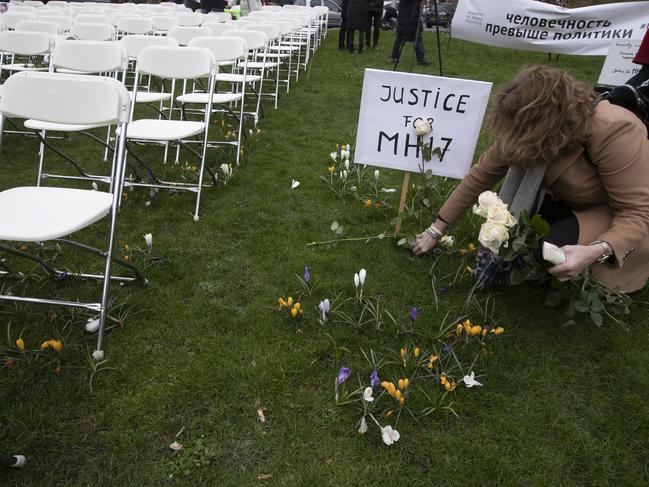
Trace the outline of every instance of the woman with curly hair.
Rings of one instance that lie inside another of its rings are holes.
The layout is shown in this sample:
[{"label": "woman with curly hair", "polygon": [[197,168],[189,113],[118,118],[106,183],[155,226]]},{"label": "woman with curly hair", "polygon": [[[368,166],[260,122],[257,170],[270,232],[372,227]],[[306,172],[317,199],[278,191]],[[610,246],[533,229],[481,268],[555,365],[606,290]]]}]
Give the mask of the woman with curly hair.
[{"label": "woman with curly hair", "polygon": [[590,86],[573,78],[562,70],[536,65],[523,68],[496,96],[491,119],[494,141],[440,209],[436,221],[417,239],[412,251],[418,256],[432,249],[450,225],[474,204],[479,194],[490,189],[506,176],[500,195],[516,217],[522,210],[541,214],[552,226],[547,240],[561,247],[566,257],[565,262],[550,268],[549,272],[561,281],[579,277],[588,269],[608,286],[628,292],[642,289],[649,275],[649,146],[645,125],[630,111],[598,99]]}]

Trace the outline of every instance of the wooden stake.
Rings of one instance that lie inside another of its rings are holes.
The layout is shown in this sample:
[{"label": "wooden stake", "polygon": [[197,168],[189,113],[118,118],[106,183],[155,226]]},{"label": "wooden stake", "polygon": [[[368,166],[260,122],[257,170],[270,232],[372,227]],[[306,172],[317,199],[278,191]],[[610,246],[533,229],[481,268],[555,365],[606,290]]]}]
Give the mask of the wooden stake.
[{"label": "wooden stake", "polygon": [[410,179],[410,172],[405,172],[402,185],[401,194],[398,212],[399,217],[395,226],[395,236],[399,235],[401,231],[401,219],[400,215],[404,212],[405,206],[408,190]]}]

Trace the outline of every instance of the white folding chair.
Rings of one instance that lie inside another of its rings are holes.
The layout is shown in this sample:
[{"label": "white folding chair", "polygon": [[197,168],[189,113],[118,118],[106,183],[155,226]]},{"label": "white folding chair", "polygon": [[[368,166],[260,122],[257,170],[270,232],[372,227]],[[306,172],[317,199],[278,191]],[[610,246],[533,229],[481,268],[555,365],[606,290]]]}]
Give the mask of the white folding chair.
[{"label": "white folding chair", "polygon": [[161,35],[166,35],[171,28],[178,25],[178,19],[175,17],[167,15],[163,16],[159,15],[149,17],[153,23],[154,30],[156,34]]},{"label": "white folding chair", "polygon": [[265,33],[268,39],[267,49],[263,56],[263,60],[253,60],[248,63],[248,69],[253,70],[258,70],[265,74],[271,74],[275,82],[275,90],[264,93],[260,91],[259,95],[263,97],[265,96],[274,99],[274,109],[278,108],[279,93],[280,63],[280,53],[269,53],[267,51],[270,46],[279,44],[280,32],[278,26],[261,23],[244,25],[243,30],[245,30]]},{"label": "white folding chair", "polygon": [[74,18],[74,23],[101,24],[110,24],[109,18],[105,15],[100,13],[80,13]]},{"label": "white folding chair", "polygon": [[192,39],[196,37],[204,37],[212,35],[212,31],[206,27],[192,26],[183,26],[179,25],[169,29],[167,36],[176,40],[180,46],[187,46]]},{"label": "white folding chair", "polygon": [[[33,63],[33,57],[41,57],[49,54],[54,44],[54,40],[51,35],[43,32],[17,31],[4,31],[0,33],[0,79],[3,70],[13,72],[17,71],[40,70],[48,70],[47,64],[40,66]],[[9,63],[4,62],[7,55],[10,59]],[[27,57],[26,62],[21,61],[20,57]]]},{"label": "white folding chair", "polygon": [[[219,92],[215,89],[212,98],[213,112],[225,112],[232,116],[237,126],[237,134],[236,141],[224,140],[209,140],[208,145],[219,145],[234,146],[236,152],[235,156],[236,164],[239,165],[240,161],[243,126],[244,104],[247,70],[247,57],[248,49],[244,39],[233,37],[199,37],[192,40],[188,46],[193,47],[202,47],[210,50],[214,56],[215,62],[215,76],[218,76],[220,69],[225,65],[240,63],[238,70],[242,75],[241,89],[237,92]],[[208,100],[208,93],[194,92],[181,95],[176,100],[182,104],[197,104],[206,105]],[[238,105],[237,113],[233,110]],[[223,108],[215,108],[216,105]]]},{"label": "white folding chair", "polygon": [[[217,178],[214,173],[205,163],[209,126],[214,88],[214,76],[215,64],[214,57],[208,49],[193,47],[175,47],[151,46],[143,49],[138,55],[134,86],[133,90],[136,94],[134,100],[137,101],[138,94],[138,83],[141,75],[149,75],[168,80],[172,79],[170,93],[175,93],[175,80],[190,80],[207,79],[207,106],[205,107],[203,121],[188,121],[182,119],[178,120],[166,119],[143,119],[133,120],[133,106],[131,110],[131,122],[128,134],[128,141],[149,142],[165,145],[165,151],[169,143],[177,143],[179,151],[181,145],[200,158],[200,166],[197,170],[198,183],[165,181],[156,177],[140,156],[135,155],[130,143],[127,154],[134,156],[138,162],[149,170],[150,183],[131,183],[135,186],[191,191],[196,193],[194,220],[198,222],[201,194],[205,169],[210,173],[214,186]],[[191,138],[200,135],[202,148],[201,153],[194,151],[189,145]],[[176,162],[179,160],[177,151]]]},{"label": "white folding chair", "polygon": [[75,22],[70,29],[70,34],[76,37],[80,40],[111,41],[115,39],[115,32],[113,27],[108,23],[79,23]]},{"label": "white folding chair", "polygon": [[149,34],[153,32],[154,28],[152,19],[147,18],[128,17],[120,19],[117,25],[117,30],[119,35],[134,34]]},{"label": "white folding chair", "polygon": [[60,29],[62,33],[68,32],[71,27],[73,23],[73,18],[68,16],[62,15],[45,15],[39,18],[39,20],[45,22],[54,22],[58,24]]},{"label": "white folding chair", "polygon": [[213,36],[221,36],[225,31],[233,29],[230,24],[224,23],[219,23],[212,22],[208,23],[204,23],[201,27],[207,28],[211,30]]},{"label": "white folding chair", "polygon": [[204,14],[200,13],[182,13],[177,16],[180,26],[200,26],[203,22]]},{"label": "white folding chair", "polygon": [[[237,72],[229,73],[219,73],[216,77],[217,82],[224,82],[234,84],[240,84],[244,82],[248,84],[249,88],[256,97],[256,101],[254,110],[244,110],[244,113],[253,117],[254,128],[256,128],[261,115],[261,94],[263,91],[263,84],[265,73],[265,64],[262,64],[258,74],[252,75],[249,74],[244,78],[242,74]],[[246,43],[248,51],[248,61],[265,63],[268,43],[268,37],[264,32],[251,30],[237,29],[231,29],[222,34],[226,37],[234,37],[243,39]],[[258,87],[255,83],[259,83]]]},{"label": "white folding chair", "polygon": [[35,14],[28,12],[13,12],[10,10],[0,15],[0,19],[7,29],[13,30],[17,24],[21,21],[29,20],[33,20]]},{"label": "white folding chair", "polygon": [[[51,53],[50,71],[80,74],[105,74],[117,78],[119,74],[124,75],[128,62],[128,56],[125,48],[121,44],[101,41],[87,41],[65,40],[58,43]],[[43,120],[29,119],[24,122],[26,128],[34,131],[40,141],[40,153],[37,186],[41,185],[43,179],[50,178],[110,182],[110,177],[105,175],[93,175],[82,168],[82,164],[76,161],[48,142],[47,137],[47,132],[72,133],[77,132],[105,146],[104,161],[107,160],[108,152],[115,149],[110,146],[108,135],[105,142],[89,131],[99,126],[91,125],[87,126],[76,124],[74,125],[48,122]],[[45,157],[46,149],[50,149],[71,164],[78,173],[74,175],[65,175],[45,172]],[[110,127],[108,127],[108,134],[110,134]]]},{"label": "white folding chair", "polygon": [[210,12],[205,14],[203,20],[203,24],[216,22],[219,23],[223,23],[229,20],[233,20],[231,14],[226,12]]},{"label": "white folding chair", "polygon": [[61,29],[58,23],[54,22],[44,21],[22,21],[16,24],[15,31],[32,32],[42,32],[47,33],[53,36],[61,35]]},{"label": "white folding chair", "polygon": [[[102,274],[79,273],[55,269],[37,256],[18,251],[12,246],[3,244],[2,249],[10,254],[35,260],[57,280],[72,276],[102,280],[101,298],[95,302],[14,295],[3,290],[0,299],[4,300],[81,308],[99,313],[99,325],[96,348],[92,357],[99,362],[104,358],[103,343],[106,315],[109,304],[109,287],[111,278],[126,281],[136,278],[112,276],[112,263],[119,260],[112,256],[121,188],[120,183],[123,171],[125,144],[130,107],[128,94],[124,86],[115,79],[50,73],[22,72],[9,78],[2,87],[5,94],[0,100],[0,124],[4,117],[31,118],[56,123],[90,125],[119,125],[122,136],[118,142],[117,156],[112,171],[112,192],[50,187],[17,187],[0,192],[0,240],[12,242],[41,242],[54,241],[78,250],[85,250],[104,259]],[[67,239],[68,235],[85,228],[107,216],[110,217],[106,246],[103,250],[84,245]],[[12,269],[5,266],[5,273]]]}]

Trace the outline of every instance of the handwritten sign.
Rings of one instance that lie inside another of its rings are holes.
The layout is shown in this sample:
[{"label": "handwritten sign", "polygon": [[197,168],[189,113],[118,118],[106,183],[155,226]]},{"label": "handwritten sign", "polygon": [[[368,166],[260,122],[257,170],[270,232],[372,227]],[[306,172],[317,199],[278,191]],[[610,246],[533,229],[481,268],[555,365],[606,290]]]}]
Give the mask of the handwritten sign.
[{"label": "handwritten sign", "polygon": [[[477,140],[487,104],[492,83],[371,69],[366,69],[365,73],[357,133],[355,162],[365,164],[413,172],[430,169],[435,175],[461,179],[470,169]],[[430,161],[424,161],[415,128],[415,121],[426,118],[433,126],[433,132],[423,137],[422,142],[432,149],[440,147],[442,156],[434,155]]]},{"label": "handwritten sign", "polygon": [[599,84],[616,86],[623,84],[630,78],[637,74],[640,71],[641,65],[633,64],[632,61],[639,49],[641,42],[640,38],[632,40],[614,40],[611,44],[600,74],[598,81]]}]

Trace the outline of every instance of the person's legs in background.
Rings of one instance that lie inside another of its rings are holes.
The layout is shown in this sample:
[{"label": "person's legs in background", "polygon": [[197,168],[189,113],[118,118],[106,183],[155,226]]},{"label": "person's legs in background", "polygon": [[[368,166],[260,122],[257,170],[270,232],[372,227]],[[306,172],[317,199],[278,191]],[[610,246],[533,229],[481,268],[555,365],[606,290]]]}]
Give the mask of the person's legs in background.
[{"label": "person's legs in background", "polygon": [[350,53],[354,52],[354,38],[355,30],[351,29],[347,29],[347,48]]},{"label": "person's legs in background", "polygon": [[392,52],[391,60],[392,64],[395,64],[398,60],[400,56],[401,47],[405,41],[405,37],[404,34],[401,34],[397,33],[393,47]]}]

